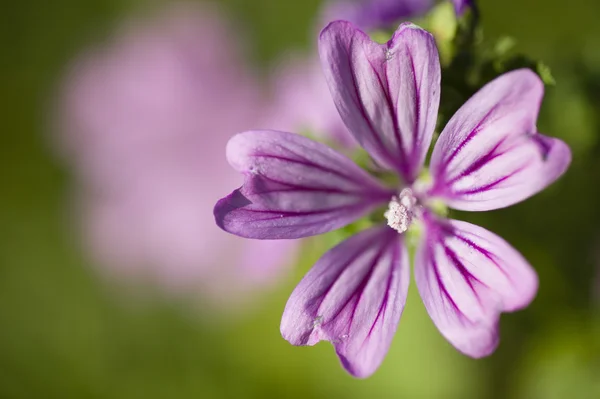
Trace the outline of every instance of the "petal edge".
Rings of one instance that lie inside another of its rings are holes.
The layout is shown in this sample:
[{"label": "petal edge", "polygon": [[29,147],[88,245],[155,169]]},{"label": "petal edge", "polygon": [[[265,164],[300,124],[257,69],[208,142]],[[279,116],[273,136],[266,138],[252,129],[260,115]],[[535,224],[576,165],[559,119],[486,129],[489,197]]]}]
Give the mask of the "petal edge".
[{"label": "petal edge", "polygon": [[452,208],[471,211],[479,211],[503,208],[521,201],[537,193],[553,182],[565,172],[571,160],[570,150],[563,141],[538,134],[535,124],[543,94],[543,84],[537,75],[527,68],[504,74],[486,85],[467,101],[455,114],[444,129],[433,151],[431,165],[433,184],[429,194],[445,201]]},{"label": "petal edge", "polygon": [[364,378],[369,376],[379,367],[389,348],[405,304],[409,281],[408,254],[400,236],[386,226],[378,226],[362,232],[346,240],[326,253],[307,274],[298,285],[288,300],[282,317],[281,328],[282,336],[294,345],[313,345],[322,340],[331,341],[344,368],[355,377]]},{"label": "petal edge", "polygon": [[335,104],[347,128],[361,145],[381,167],[399,172],[407,183],[412,183],[418,175],[423,164],[435,126],[439,104],[441,73],[438,53],[433,35],[411,23],[401,24],[388,43],[380,44],[373,41],[363,32],[347,21],[333,21],[320,34],[319,51],[326,78]]},{"label": "petal edge", "polygon": [[537,275],[524,258],[502,238],[476,225],[456,220],[440,221],[429,218],[426,224],[426,234],[419,247],[415,262],[415,277],[420,294],[431,318],[444,337],[459,351],[469,356],[476,358],[487,356],[494,351],[498,343],[498,321],[501,313],[514,311],[526,307],[533,299],[537,291]]},{"label": "petal edge", "polygon": [[243,237],[261,239],[283,239],[298,238],[327,232],[351,223],[391,197],[392,193],[345,156],[322,144],[296,134],[273,131],[251,131],[235,135],[227,144],[227,159],[233,167],[244,174],[244,185],[218,202],[214,209],[215,220],[219,226],[226,231]]}]

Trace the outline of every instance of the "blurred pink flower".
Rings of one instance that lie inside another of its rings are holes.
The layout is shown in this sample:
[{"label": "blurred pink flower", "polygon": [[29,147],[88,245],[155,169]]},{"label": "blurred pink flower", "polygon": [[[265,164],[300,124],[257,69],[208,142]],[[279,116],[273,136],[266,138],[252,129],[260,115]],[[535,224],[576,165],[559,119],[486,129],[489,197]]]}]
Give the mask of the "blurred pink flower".
[{"label": "blurred pink flower", "polygon": [[288,241],[247,241],[222,232],[214,223],[211,206],[233,185],[241,183],[237,174],[228,167],[224,154],[227,141],[233,134],[259,122],[266,106],[260,87],[240,54],[239,29],[228,26],[221,12],[213,7],[181,4],[169,8],[155,18],[131,21],[110,44],[87,54],[75,64],[65,83],[60,112],[61,127],[60,148],[77,175],[84,239],[95,260],[118,278],[147,278],[174,292],[199,292],[216,301],[227,301],[256,286],[270,282],[294,259],[296,243]]},{"label": "blurred pink flower", "polygon": [[272,108],[264,125],[277,130],[290,131],[298,131],[344,149],[354,149],[357,145],[355,140],[349,132],[339,115],[332,99],[318,58],[304,58],[299,54],[289,54],[277,64],[273,77],[273,95]]},{"label": "blurred pink flower", "polygon": [[[263,125],[278,130],[299,132],[320,140],[340,149],[350,151],[359,147],[339,116],[331,97],[316,51],[312,50],[310,54],[289,53],[280,59],[274,68],[272,85],[273,105]],[[397,25],[400,21],[425,15],[436,4],[431,0],[327,0],[323,4],[314,29],[316,34],[331,22],[337,20],[347,20],[366,30],[388,29]],[[452,0],[457,14],[461,15],[468,7],[473,6],[473,2],[469,0]]]},{"label": "blurred pink flower", "polygon": [[[333,20],[346,20],[351,22],[362,29],[367,30],[388,29],[397,26],[400,21],[422,16],[428,12],[435,4],[433,0],[330,0],[325,2],[322,13],[323,27]],[[464,1],[452,0],[455,2],[463,3]],[[461,5],[461,10],[466,6]]]}]

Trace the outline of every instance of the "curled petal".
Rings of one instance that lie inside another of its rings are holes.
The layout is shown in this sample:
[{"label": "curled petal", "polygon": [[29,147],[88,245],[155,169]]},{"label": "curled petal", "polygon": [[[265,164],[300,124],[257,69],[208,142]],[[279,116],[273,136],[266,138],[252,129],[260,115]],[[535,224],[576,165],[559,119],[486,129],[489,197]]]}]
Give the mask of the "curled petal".
[{"label": "curled petal", "polygon": [[294,345],[313,345],[322,340],[331,341],[343,365],[353,376],[364,378],[372,374],[380,365],[388,350],[397,327],[406,299],[409,281],[409,258],[401,236],[386,226],[380,226],[362,232],[346,240],[326,253],[307,274],[295,289],[286,305],[281,324],[281,331],[284,338]]},{"label": "curled petal", "polygon": [[535,124],[543,94],[543,83],[531,70],[521,69],[504,74],[482,88],[457,111],[441,134],[432,154],[431,169],[434,182],[430,195],[442,198],[453,208],[462,210],[479,211],[502,208],[524,200],[545,188],[563,174],[571,161],[571,154],[567,145],[560,140],[547,137],[537,133]]},{"label": "curled petal", "polygon": [[393,194],[345,156],[322,144],[296,134],[273,131],[252,131],[235,135],[227,144],[227,159],[234,168],[243,173],[245,178],[243,186],[218,202],[215,207],[214,212],[217,224],[226,231],[243,237],[262,239],[285,239],[305,237],[330,231],[344,226],[359,218],[383,202],[387,201]]},{"label": "curled petal", "polygon": [[345,124],[357,140],[381,167],[398,171],[407,183],[412,183],[420,172],[435,127],[440,95],[440,67],[438,53],[433,36],[417,26],[407,23],[401,25],[387,44],[375,43],[364,33],[346,21],[335,21],[328,25],[320,35],[319,50],[327,81],[337,108]]},{"label": "curled petal", "polygon": [[417,252],[415,264],[415,275],[418,288],[427,310],[434,323],[445,338],[462,353],[477,358],[489,355],[494,351],[498,343],[498,324],[500,313],[518,310],[528,305],[535,296],[538,284],[535,272],[523,257],[503,239],[479,226],[455,220],[437,221],[428,218],[426,222],[426,232]]}]

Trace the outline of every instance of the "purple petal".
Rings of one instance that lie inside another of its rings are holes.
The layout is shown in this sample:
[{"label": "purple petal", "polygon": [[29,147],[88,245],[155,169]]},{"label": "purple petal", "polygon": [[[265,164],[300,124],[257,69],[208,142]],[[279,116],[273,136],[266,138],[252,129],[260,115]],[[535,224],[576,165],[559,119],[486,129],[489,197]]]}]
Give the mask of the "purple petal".
[{"label": "purple petal", "polygon": [[234,136],[227,144],[227,158],[230,164],[245,176],[244,186],[217,202],[214,211],[217,224],[226,231],[243,237],[262,239],[284,239],[305,237],[330,231],[344,226],[359,218],[390,198],[394,193],[383,187],[372,177],[345,156],[322,144],[296,134],[273,131],[251,131]]},{"label": "purple petal", "polygon": [[421,16],[431,9],[434,4],[432,0],[333,0],[328,2],[325,8],[321,19],[326,24],[334,20],[343,19],[353,23],[361,29],[367,30],[388,28],[394,25],[394,28],[400,20]]},{"label": "purple petal", "polygon": [[543,94],[543,84],[536,74],[526,68],[504,74],[482,88],[457,111],[441,134],[432,154],[431,169],[434,182],[430,195],[442,198],[454,209],[478,211],[502,208],[523,200],[542,190],[564,173],[571,160],[570,150],[564,142],[538,134],[535,124]]},{"label": "purple petal", "polygon": [[397,327],[406,299],[409,281],[409,258],[401,236],[387,226],[379,226],[362,232],[346,240],[326,253],[299,283],[287,303],[281,322],[281,331],[284,338],[294,345],[313,345],[322,340],[331,341],[346,371],[357,377],[368,377],[379,367],[388,350]]},{"label": "purple petal", "polygon": [[444,337],[461,352],[469,356],[477,358],[489,355],[494,351],[498,343],[498,324],[500,313],[514,311],[527,306],[535,296],[538,284],[535,272],[523,257],[503,239],[481,227],[464,222],[452,220],[446,221],[434,221],[429,216],[426,220],[426,231],[425,236],[418,249],[415,262],[415,273],[418,289],[430,316]]},{"label": "purple petal", "polygon": [[374,43],[366,34],[346,21],[336,21],[327,26],[321,33],[319,45],[320,54],[327,81],[337,108],[348,129],[380,166],[398,171],[408,183],[412,183],[420,172],[435,127],[440,93],[440,68],[438,52],[431,34],[412,24],[402,24],[387,44]]},{"label": "purple petal", "polygon": [[462,15],[466,10],[466,9],[472,5],[472,0],[452,0],[455,10],[456,15],[458,16],[462,16]]}]

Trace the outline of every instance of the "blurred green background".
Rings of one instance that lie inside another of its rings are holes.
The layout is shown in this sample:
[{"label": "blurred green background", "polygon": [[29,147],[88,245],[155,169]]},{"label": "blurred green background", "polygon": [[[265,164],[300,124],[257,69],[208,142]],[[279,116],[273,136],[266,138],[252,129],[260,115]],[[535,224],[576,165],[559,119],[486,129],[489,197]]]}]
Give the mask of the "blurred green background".
[{"label": "blurred green background", "polygon": [[[0,398],[411,398],[600,398],[600,83],[600,3],[596,0],[512,0],[479,2],[487,38],[513,35],[521,51],[545,61],[552,69],[557,85],[547,90],[538,130],[565,140],[573,149],[573,165],[556,185],[528,201],[505,210],[468,215],[468,219],[498,233],[518,248],[538,271],[541,283],[538,297],[527,310],[502,316],[501,345],[493,356],[475,361],[459,354],[437,333],[412,286],[396,338],[382,367],[368,380],[354,380],[341,369],[329,343],[310,348],[293,348],[279,335],[279,322],[285,300],[306,269],[299,267],[276,288],[265,292],[249,313],[231,319],[205,310],[200,305],[156,295],[141,301],[100,279],[80,248],[68,209],[72,184],[70,172],[53,157],[48,138],[48,117],[56,88],[67,64],[88,44],[98,40],[144,2],[131,0],[55,0],[51,2],[25,0],[4,4],[0,25],[3,54],[0,58],[2,133],[0,155]],[[263,70],[286,47],[307,47],[319,0],[227,0],[222,3],[248,31],[256,49],[254,63]]]}]

